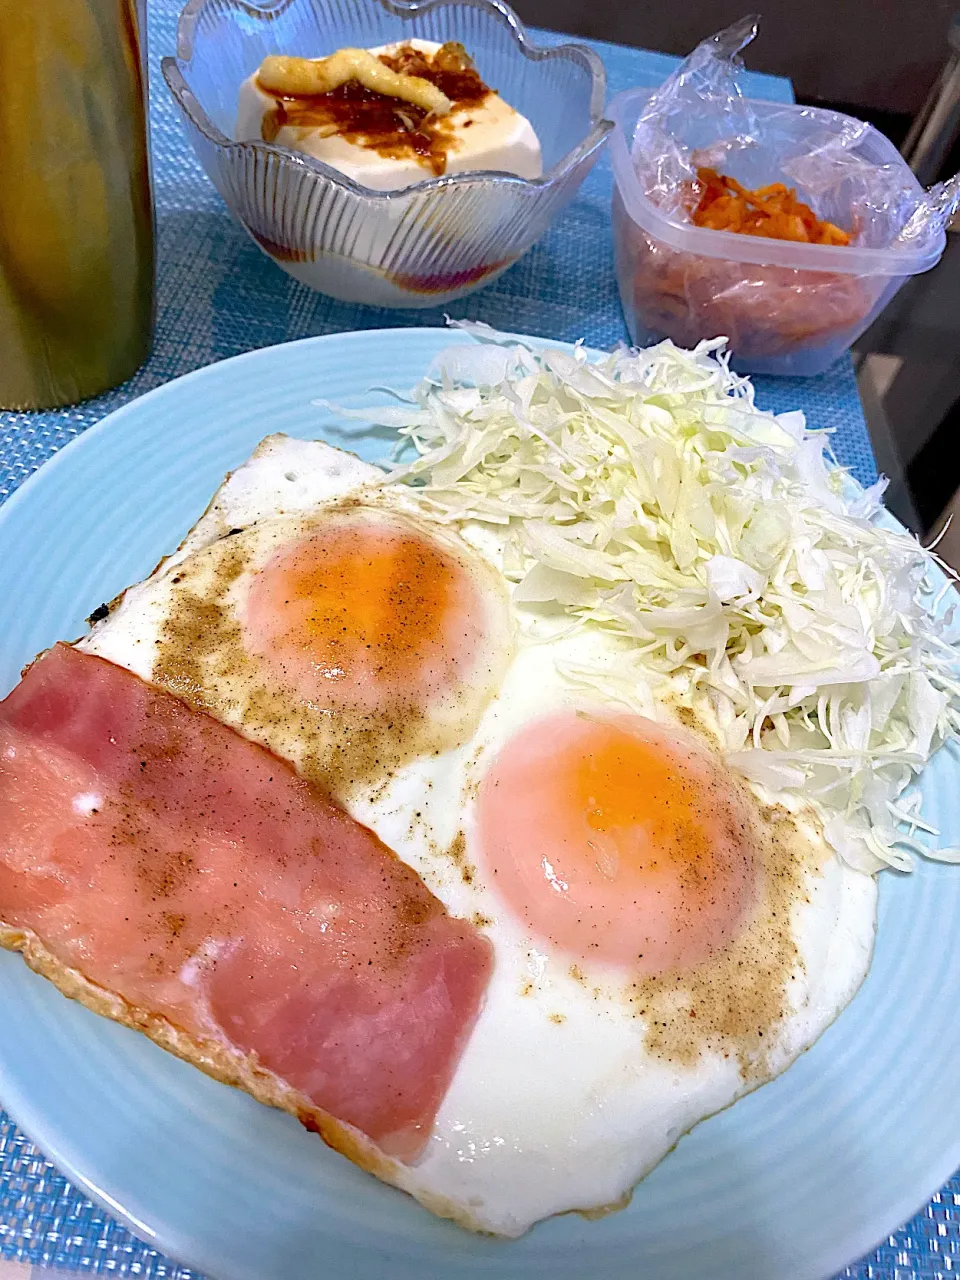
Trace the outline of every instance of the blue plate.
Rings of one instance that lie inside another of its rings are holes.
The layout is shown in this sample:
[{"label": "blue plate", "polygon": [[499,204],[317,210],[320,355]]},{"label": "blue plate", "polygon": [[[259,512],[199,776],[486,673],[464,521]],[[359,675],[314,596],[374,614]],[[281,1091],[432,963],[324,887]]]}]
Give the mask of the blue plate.
[{"label": "blue plate", "polygon": [[[222,1280],[442,1280],[483,1275],[505,1280],[637,1280],[822,1280],[867,1251],[914,1212],[960,1164],[960,950],[953,939],[960,914],[960,869],[927,864],[908,877],[883,874],[877,953],[864,988],[834,1025],[784,1076],[697,1127],[637,1190],[629,1209],[593,1223],[572,1215],[546,1222],[517,1243],[470,1236],[366,1176],[286,1117],[210,1080],[133,1034],[64,999],[13,955],[0,955],[0,1097],[21,1125],[68,1176],[154,1245]],[[253,352],[194,372],[124,407],[74,441],[0,508],[0,691],[12,687],[23,664],[56,639],[78,637],[90,610],[148,572],[198,517],[220,480],[270,431],[322,436],[333,420],[310,402],[322,396],[347,405],[372,404],[371,385],[410,387],[442,347],[465,337],[445,330],[404,330],[333,335]],[[923,776],[927,811],[952,844],[960,843],[956,758],[940,753]],[[372,436],[349,445],[374,460],[384,452],[383,439]]]}]

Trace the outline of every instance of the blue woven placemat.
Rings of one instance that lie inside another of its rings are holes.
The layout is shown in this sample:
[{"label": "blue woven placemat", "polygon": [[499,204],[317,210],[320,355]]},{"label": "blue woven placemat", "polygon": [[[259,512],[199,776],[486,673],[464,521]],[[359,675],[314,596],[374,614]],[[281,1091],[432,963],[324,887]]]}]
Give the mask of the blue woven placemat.
[{"label": "blue woven placemat", "polygon": [[[60,412],[37,414],[0,413],[0,502],[60,447],[113,409],[149,389],[197,367],[254,348],[305,336],[363,328],[443,323],[443,311],[393,312],[339,303],[298,286],[265,258],[232,222],[193,158],[157,68],[159,56],[174,51],[177,0],[150,0],[151,118],[158,219],[158,319],[154,354],[130,382],[103,397]],[[498,328],[606,346],[626,338],[612,270],[609,213],[611,171],[604,157],[567,213],[527,256],[491,286],[449,309],[457,316],[483,320]],[[196,1273],[159,1255],[78,1193],[0,1111],[0,1258],[93,1274],[161,1280],[202,1280]],[[960,1269],[960,1180],[954,1180],[908,1225],[893,1235],[874,1255],[842,1273],[845,1280],[951,1280]],[[851,365],[846,361],[816,380],[757,380],[759,402],[773,409],[804,408],[812,424],[833,427],[836,455],[865,484],[876,476]],[[610,91],[660,82],[675,63],[672,58],[608,45],[597,45],[608,71]],[[788,83],[758,78],[752,87],[758,96],[789,98]]]}]

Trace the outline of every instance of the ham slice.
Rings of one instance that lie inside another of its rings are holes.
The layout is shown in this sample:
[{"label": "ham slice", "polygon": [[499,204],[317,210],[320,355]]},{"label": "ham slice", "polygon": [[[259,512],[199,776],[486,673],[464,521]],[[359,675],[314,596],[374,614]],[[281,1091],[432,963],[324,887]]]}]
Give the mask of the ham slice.
[{"label": "ham slice", "polygon": [[366,1168],[376,1164],[369,1148],[407,1162],[421,1152],[479,1010],[492,965],[491,945],[470,923],[450,916],[417,875],[366,829],[271,753],[118,666],[59,644],[30,667],[17,687],[0,705],[0,941],[19,950],[67,993],[134,1026],[206,1070],[288,1110],[355,1157],[343,1125],[366,1137]]}]

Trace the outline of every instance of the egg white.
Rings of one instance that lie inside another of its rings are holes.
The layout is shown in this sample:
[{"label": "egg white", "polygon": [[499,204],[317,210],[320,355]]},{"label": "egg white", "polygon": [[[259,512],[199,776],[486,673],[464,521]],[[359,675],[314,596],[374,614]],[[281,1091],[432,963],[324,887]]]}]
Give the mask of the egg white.
[{"label": "egg white", "polygon": [[[571,967],[571,959],[532,939],[476,867],[471,838],[473,799],[479,777],[500,746],[530,720],[554,710],[584,706],[585,696],[563,675],[567,665],[615,673],[625,661],[624,642],[594,628],[562,633],[529,617],[507,675],[469,741],[454,750],[409,761],[382,786],[351,796],[346,806],[419,874],[451,913],[474,920],[492,941],[497,959],[485,1004],[437,1117],[428,1149],[414,1166],[395,1166],[393,1180],[428,1206],[475,1228],[515,1237],[543,1217],[570,1209],[595,1210],[618,1206],[689,1128],[784,1068],[817,1037],[853,996],[869,965],[875,925],[875,880],[842,864],[829,852],[812,822],[799,818],[803,838],[817,854],[792,907],[791,928],[799,960],[786,986],[784,1014],[772,1030],[762,1077],[745,1078],[736,1057],[707,1049],[686,1063],[648,1052],[646,1021],[622,999],[622,976],[596,965]],[[162,585],[187,558],[236,529],[310,513],[382,480],[379,470],[325,444],[272,436],[227,481],[179,549],[144,583],[132,588],[79,645],[150,679],[166,597]],[[633,697],[638,709],[662,720],[671,718],[661,693],[639,684]],[[466,531],[470,541],[495,564],[499,553],[497,534],[487,529]],[[415,511],[416,494],[401,490],[390,500]]]}]

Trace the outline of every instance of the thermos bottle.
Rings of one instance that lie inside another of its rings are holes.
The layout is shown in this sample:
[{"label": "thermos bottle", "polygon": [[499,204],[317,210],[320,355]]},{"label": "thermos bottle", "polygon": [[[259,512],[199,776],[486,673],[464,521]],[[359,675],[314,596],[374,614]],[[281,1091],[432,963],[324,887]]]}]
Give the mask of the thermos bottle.
[{"label": "thermos bottle", "polygon": [[0,0],[0,409],[50,408],[88,398],[128,378],[146,358],[151,338],[154,302],[153,224],[146,124],[145,0]]}]

